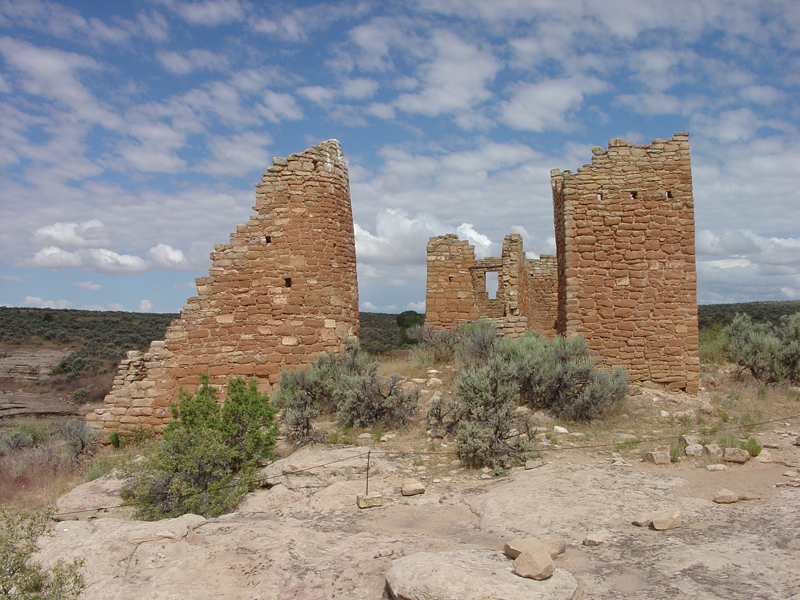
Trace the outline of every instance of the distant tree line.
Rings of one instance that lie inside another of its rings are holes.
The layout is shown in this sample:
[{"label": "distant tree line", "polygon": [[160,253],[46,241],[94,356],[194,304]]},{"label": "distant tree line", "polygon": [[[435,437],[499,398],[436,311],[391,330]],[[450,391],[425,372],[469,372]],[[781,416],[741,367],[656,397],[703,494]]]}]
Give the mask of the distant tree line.
[{"label": "distant tree line", "polygon": [[756,322],[769,323],[773,325],[779,325],[782,316],[789,316],[800,311],[800,301],[763,301],[757,302],[726,304],[700,305],[698,309],[699,313],[699,329],[706,329],[715,325],[722,326],[730,325],[738,313],[746,315]]}]

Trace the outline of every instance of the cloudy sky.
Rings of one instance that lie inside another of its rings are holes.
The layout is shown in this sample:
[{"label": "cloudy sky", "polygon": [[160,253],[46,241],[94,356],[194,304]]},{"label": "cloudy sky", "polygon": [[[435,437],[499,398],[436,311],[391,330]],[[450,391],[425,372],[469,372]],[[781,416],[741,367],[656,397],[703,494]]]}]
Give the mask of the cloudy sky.
[{"label": "cloudy sky", "polygon": [[690,132],[697,228],[700,303],[800,298],[800,11],[795,0],[597,0],[440,0],[308,2],[249,2],[245,0],[175,0],[83,1],[0,0],[0,305],[177,312],[194,290],[194,279],[207,273],[210,251],[253,213],[254,186],[274,156],[284,156],[329,138],[338,138],[348,159],[356,230],[361,310],[389,312],[424,308],[425,246],[428,236],[454,232],[475,244],[480,255],[496,255],[505,233],[520,232],[531,255],[554,252],[550,168],[573,169],[591,161],[591,148],[618,136],[640,144],[685,131]]}]

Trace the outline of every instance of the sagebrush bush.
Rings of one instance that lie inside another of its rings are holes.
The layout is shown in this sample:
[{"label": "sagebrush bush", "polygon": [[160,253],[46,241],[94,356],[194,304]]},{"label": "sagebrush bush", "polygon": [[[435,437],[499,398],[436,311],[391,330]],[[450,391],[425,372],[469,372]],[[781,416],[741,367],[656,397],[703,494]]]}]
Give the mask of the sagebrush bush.
[{"label": "sagebrush bush", "polygon": [[596,368],[595,359],[588,354],[588,343],[580,335],[567,338],[560,336],[548,341],[536,335],[525,335],[515,339],[503,339],[497,344],[496,353],[515,365],[521,400],[533,408],[549,410],[556,416],[573,420],[589,420],[597,417],[626,395],[628,389],[628,376],[625,370],[615,367],[610,373]]},{"label": "sagebrush bush", "polygon": [[446,329],[438,329],[434,330],[432,327],[424,325],[415,325],[410,327],[406,330],[407,336],[418,343],[426,357],[434,364],[438,364],[452,361],[455,356],[455,351],[459,338],[457,331]]},{"label": "sagebrush bush", "polygon": [[246,384],[240,377],[228,381],[226,401],[221,407],[217,400],[217,390],[208,384],[208,376],[204,375],[195,395],[180,391],[180,403],[173,405],[173,420],[168,426],[158,447],[144,462],[135,464],[122,491],[123,498],[137,509],[138,516],[147,520],[174,517],[191,512],[208,516],[216,516],[234,509],[243,494],[252,488],[254,471],[260,461],[270,458],[279,433],[275,418],[276,408],[269,403],[269,397],[259,392],[255,379]]},{"label": "sagebrush bush", "polygon": [[749,316],[744,314],[737,314],[725,331],[728,341],[726,350],[729,358],[743,369],[748,371],[757,379],[765,383],[773,383],[781,381],[800,382],[800,312],[793,315],[781,317],[779,324],[753,322]]},{"label": "sagebrush bush", "polygon": [[348,340],[345,349],[339,353],[322,354],[304,370],[286,371],[281,372],[280,388],[273,398],[275,404],[285,408],[284,421],[289,437],[298,442],[310,441],[318,437],[312,426],[312,420],[321,414],[336,414],[340,423],[345,426],[368,427],[379,426],[393,428],[400,428],[413,417],[417,404],[418,390],[403,390],[400,385],[402,377],[398,375],[383,377],[377,373],[378,363],[370,360],[355,340]]},{"label": "sagebrush bush", "polygon": [[473,366],[486,364],[493,352],[495,339],[497,338],[497,332],[495,324],[487,319],[482,319],[475,322],[462,324],[458,329],[459,339],[456,349],[456,354],[462,365]]},{"label": "sagebrush bush", "polygon": [[486,465],[492,467],[495,473],[501,473],[511,466],[515,460],[524,460],[530,456],[533,448],[529,438],[520,436],[519,429],[514,427],[516,419],[515,410],[519,396],[519,386],[513,364],[498,356],[489,359],[485,365],[467,367],[456,378],[454,384],[454,394],[461,405],[456,434],[457,447],[460,458],[469,465],[476,467]]},{"label": "sagebrush bush", "polygon": [[65,600],[78,597],[85,585],[80,569],[83,563],[82,559],[67,563],[60,561],[48,569],[29,559],[38,551],[38,538],[45,533],[52,510],[34,513],[24,512],[13,516],[0,506],[0,597],[9,599],[30,600]]}]

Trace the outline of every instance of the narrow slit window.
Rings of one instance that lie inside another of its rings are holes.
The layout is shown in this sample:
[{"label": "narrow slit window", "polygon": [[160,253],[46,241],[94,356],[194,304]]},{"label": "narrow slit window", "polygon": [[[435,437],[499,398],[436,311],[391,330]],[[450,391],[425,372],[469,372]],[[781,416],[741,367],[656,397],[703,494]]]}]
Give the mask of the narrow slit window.
[{"label": "narrow slit window", "polygon": [[598,193],[597,196],[597,201],[600,202],[602,201],[603,197],[602,193]]},{"label": "narrow slit window", "polygon": [[497,298],[497,294],[499,287],[499,276],[498,272],[490,271],[486,273],[486,290],[488,294],[488,299],[493,300]]},{"label": "narrow slit window", "polygon": [[672,199],[674,196],[672,191],[666,191],[666,198],[668,199]]},{"label": "narrow slit window", "polygon": [[287,288],[291,288],[292,286],[292,279],[290,278],[286,278],[284,279],[285,283],[285,287]]},{"label": "narrow slit window", "polygon": [[265,238],[266,245],[271,245],[272,241],[272,239],[270,235],[266,235]]}]

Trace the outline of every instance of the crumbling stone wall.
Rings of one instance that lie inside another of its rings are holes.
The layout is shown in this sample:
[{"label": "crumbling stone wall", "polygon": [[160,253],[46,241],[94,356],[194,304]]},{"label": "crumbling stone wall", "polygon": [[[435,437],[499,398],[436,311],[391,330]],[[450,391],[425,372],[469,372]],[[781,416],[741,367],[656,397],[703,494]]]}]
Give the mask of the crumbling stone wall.
[{"label": "crumbling stone wall", "polygon": [[592,163],[575,172],[551,170],[558,261],[558,331],[567,335],[584,334],[593,350],[611,365],[621,365],[630,371],[632,382],[652,382],[693,393],[697,392],[700,371],[696,289],[694,212],[688,134],[680,132],[670,139],[655,139],[651,145],[635,145],[620,139],[611,140],[607,150],[594,146]]},{"label": "crumbling stone wall", "polygon": [[338,140],[330,140],[286,158],[276,158],[256,188],[255,214],[231,235],[229,244],[215,244],[209,276],[197,278],[197,296],[189,298],[178,319],[169,326],[164,341],[153,342],[148,353],[131,352],[122,363],[104,407],[86,417],[106,431],[129,431],[139,427],[160,432],[170,419],[170,403],[176,399],[179,385],[192,392],[199,384],[201,374],[209,374],[211,383],[222,387],[230,377],[258,378],[262,391],[278,382],[281,370],[301,367],[322,352],[342,350],[346,338],[358,334],[358,298],[354,233],[347,168]]},{"label": "crumbling stone wall", "polygon": [[[520,234],[509,234],[504,239],[501,257],[476,260],[473,246],[452,234],[430,238],[427,248],[426,324],[434,328],[454,328],[460,323],[474,321],[481,317],[493,319],[501,335],[519,335],[529,328],[534,328],[546,337],[555,336],[553,325],[556,315],[557,299],[553,256],[530,261],[525,255]],[[490,299],[486,287],[486,272],[498,272],[498,290],[495,298]]]}]

